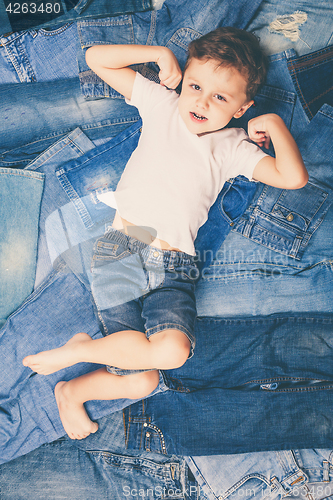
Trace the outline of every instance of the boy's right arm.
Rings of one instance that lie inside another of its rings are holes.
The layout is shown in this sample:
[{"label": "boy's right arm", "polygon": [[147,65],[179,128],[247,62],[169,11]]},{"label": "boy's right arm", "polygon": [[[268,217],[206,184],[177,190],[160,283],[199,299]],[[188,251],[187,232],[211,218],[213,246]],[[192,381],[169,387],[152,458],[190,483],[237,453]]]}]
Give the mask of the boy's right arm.
[{"label": "boy's right arm", "polygon": [[89,67],[102,79],[113,88],[129,100],[131,99],[132,92],[135,76],[135,72],[129,67],[130,65],[150,62],[154,62],[160,67],[159,77],[162,85],[173,89],[177,87],[182,78],[182,73],[179,67],[178,62],[172,51],[165,47],[161,46],[153,46],[137,45],[96,45],[89,48],[86,52],[86,60]]}]

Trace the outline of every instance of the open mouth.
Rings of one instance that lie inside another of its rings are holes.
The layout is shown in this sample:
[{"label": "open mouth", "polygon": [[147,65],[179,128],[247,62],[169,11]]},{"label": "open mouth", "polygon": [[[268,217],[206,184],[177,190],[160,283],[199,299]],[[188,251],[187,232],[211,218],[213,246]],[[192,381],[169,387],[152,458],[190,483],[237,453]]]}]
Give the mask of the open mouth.
[{"label": "open mouth", "polygon": [[208,119],[204,116],[196,114],[198,113],[190,112],[190,114],[194,121],[198,121],[202,122],[207,120]]}]

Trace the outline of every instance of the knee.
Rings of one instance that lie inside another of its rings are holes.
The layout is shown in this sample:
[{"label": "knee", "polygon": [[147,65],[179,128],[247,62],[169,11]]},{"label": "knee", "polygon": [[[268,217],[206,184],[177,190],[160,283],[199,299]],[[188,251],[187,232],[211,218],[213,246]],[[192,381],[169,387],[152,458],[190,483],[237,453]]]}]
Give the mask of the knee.
[{"label": "knee", "polygon": [[190,353],[191,343],[185,334],[177,330],[166,330],[165,332],[161,332],[159,341],[156,344],[157,367],[161,369],[173,369],[181,367],[186,361]]},{"label": "knee", "polygon": [[156,370],[152,370],[154,371],[141,372],[137,374],[128,375],[128,393],[127,397],[130,399],[141,399],[147,396],[158,386],[159,382],[159,372]]}]

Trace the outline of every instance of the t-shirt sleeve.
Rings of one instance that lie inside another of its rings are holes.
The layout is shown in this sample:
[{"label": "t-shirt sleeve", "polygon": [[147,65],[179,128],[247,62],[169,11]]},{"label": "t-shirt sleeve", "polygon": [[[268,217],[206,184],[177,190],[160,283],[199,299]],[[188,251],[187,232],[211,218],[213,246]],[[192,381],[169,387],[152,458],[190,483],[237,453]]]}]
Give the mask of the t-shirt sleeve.
[{"label": "t-shirt sleeve", "polygon": [[167,99],[169,91],[161,85],[155,82],[149,80],[137,72],[136,75],[133,86],[131,99],[126,99],[126,103],[130,105],[135,106],[139,111],[141,117],[144,118],[146,113],[150,110],[156,105],[160,103],[163,99]]},{"label": "t-shirt sleeve", "polygon": [[251,180],[253,180],[253,172],[259,161],[268,155],[262,151],[259,147],[250,140],[246,133],[242,131],[239,135],[238,139],[235,143],[231,156],[232,160],[227,171],[227,178],[231,178],[242,175]]}]

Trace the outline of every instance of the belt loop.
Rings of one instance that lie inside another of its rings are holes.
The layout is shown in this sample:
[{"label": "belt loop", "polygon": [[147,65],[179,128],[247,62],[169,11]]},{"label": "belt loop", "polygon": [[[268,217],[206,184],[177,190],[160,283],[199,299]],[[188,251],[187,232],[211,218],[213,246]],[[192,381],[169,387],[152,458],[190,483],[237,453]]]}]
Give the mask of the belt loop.
[{"label": "belt loop", "polygon": [[324,460],[323,463],[323,482],[330,482],[329,473],[330,465],[328,461]]}]

